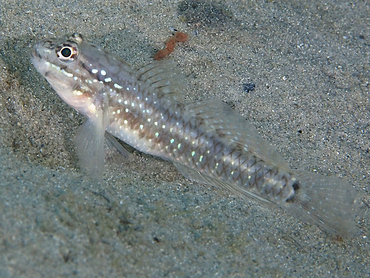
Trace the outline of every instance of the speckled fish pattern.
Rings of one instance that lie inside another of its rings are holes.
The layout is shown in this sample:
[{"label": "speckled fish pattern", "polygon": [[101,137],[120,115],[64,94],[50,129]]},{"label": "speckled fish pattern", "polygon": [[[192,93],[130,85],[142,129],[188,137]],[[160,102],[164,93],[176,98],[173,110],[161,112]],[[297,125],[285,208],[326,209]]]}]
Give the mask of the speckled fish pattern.
[{"label": "speckled fish pattern", "polygon": [[217,100],[207,100],[194,103],[186,103],[183,99],[184,78],[172,63],[167,61],[154,62],[136,70],[119,58],[87,41],[79,33],[71,36],[55,39],[46,39],[39,42],[33,48],[32,61],[37,70],[43,75],[62,99],[86,117],[87,121],[79,130],[76,140],[77,150],[82,167],[92,174],[101,174],[104,164],[104,139],[107,133],[121,140],[142,152],[160,157],[173,163],[184,176],[197,182],[215,185],[226,189],[237,195],[254,199],[263,204],[275,205],[307,222],[314,223],[324,231],[345,237],[359,233],[354,220],[359,213],[356,192],[349,184],[336,178],[330,178],[303,171],[293,171],[289,167],[271,146],[260,137],[255,129],[248,124],[242,116],[225,104]]}]

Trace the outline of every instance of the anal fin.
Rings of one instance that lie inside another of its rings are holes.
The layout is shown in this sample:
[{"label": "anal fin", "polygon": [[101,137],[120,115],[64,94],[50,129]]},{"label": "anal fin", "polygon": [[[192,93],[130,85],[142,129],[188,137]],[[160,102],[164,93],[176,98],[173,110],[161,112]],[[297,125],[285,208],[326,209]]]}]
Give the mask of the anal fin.
[{"label": "anal fin", "polygon": [[266,205],[273,205],[271,206],[277,205],[272,202],[255,194],[252,192],[244,189],[240,187],[234,183],[229,183],[216,178],[206,174],[203,174],[198,171],[176,162],[173,163],[182,175],[189,179],[197,182],[202,184],[206,184],[219,187],[228,191],[236,196],[254,200],[261,204]]}]

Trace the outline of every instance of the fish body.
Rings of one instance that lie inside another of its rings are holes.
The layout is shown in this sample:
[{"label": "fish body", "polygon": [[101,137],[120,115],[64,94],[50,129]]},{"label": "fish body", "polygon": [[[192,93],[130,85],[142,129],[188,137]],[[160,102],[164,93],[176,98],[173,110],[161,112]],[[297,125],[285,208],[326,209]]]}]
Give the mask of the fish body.
[{"label": "fish body", "polygon": [[352,236],[358,232],[354,222],[358,210],[356,193],[350,185],[336,178],[330,178],[302,171],[292,171],[272,147],[261,138],[253,127],[249,126],[239,114],[220,101],[214,100],[195,103],[185,103],[182,98],[179,82],[180,77],[170,62],[154,62],[136,71],[128,64],[104,50],[88,42],[79,33],[71,36],[58,39],[47,39],[35,44],[32,55],[32,61],[37,70],[42,74],[65,102],[88,118],[78,132],[76,142],[81,166],[92,173],[101,173],[104,165],[104,136],[108,133],[141,151],[171,161],[185,177],[199,182],[220,186],[238,195],[249,197],[263,203],[275,205],[304,220],[315,224],[323,230],[343,237]]}]

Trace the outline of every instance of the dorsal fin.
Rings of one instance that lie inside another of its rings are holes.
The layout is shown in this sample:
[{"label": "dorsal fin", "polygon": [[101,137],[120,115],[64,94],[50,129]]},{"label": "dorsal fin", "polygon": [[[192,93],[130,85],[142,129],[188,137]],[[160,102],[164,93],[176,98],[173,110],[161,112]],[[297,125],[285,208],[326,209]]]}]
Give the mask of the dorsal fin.
[{"label": "dorsal fin", "polygon": [[186,106],[189,112],[196,115],[205,121],[204,128],[205,129],[210,132],[215,132],[219,134],[222,139],[228,144],[232,144],[254,154],[265,161],[277,165],[285,170],[289,170],[289,167],[279,153],[265,140],[259,135],[257,130],[246,121],[238,112],[234,110],[228,105],[216,99],[212,100],[206,100],[199,102],[190,104]]},{"label": "dorsal fin", "polygon": [[174,100],[179,101],[183,100],[185,95],[181,89],[184,85],[185,76],[179,71],[174,62],[170,61],[155,61],[143,67],[138,70],[136,76],[138,80],[143,82],[147,87],[155,91],[159,98],[168,97]]}]

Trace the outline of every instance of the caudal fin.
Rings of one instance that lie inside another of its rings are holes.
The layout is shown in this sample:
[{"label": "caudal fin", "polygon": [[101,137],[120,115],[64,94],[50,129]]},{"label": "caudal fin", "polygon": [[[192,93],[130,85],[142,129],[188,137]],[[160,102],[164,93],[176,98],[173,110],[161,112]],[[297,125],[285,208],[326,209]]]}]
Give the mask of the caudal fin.
[{"label": "caudal fin", "polygon": [[316,225],[321,229],[334,235],[348,238],[359,234],[359,229],[356,225],[356,219],[359,219],[362,215],[360,207],[360,202],[353,187],[344,181],[334,177],[328,177],[304,171],[297,171],[296,176],[300,186],[296,191],[297,194],[290,200],[288,200],[284,209],[288,212],[300,218],[306,222],[310,222]]}]

